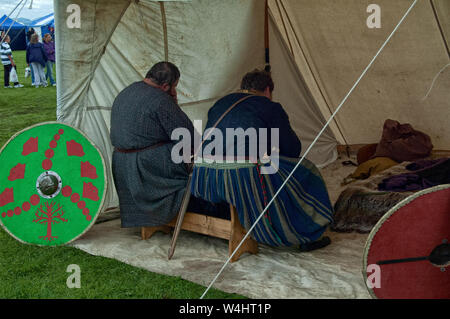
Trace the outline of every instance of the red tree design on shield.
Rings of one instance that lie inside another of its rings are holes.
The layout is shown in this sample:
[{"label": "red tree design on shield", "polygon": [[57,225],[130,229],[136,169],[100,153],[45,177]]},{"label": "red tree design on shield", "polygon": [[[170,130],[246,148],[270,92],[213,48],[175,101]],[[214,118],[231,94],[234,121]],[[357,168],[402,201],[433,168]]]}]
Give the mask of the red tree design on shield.
[{"label": "red tree design on shield", "polygon": [[37,218],[32,221],[40,224],[47,224],[47,232],[46,236],[39,236],[40,239],[46,240],[50,242],[59,237],[55,236],[52,236],[52,224],[58,224],[62,221],[63,222],[67,222],[68,220],[63,218],[64,212],[58,203],[58,209],[54,210],[55,203],[53,201],[51,204],[45,203],[46,211],[44,211],[42,205],[40,207],[35,214]]}]

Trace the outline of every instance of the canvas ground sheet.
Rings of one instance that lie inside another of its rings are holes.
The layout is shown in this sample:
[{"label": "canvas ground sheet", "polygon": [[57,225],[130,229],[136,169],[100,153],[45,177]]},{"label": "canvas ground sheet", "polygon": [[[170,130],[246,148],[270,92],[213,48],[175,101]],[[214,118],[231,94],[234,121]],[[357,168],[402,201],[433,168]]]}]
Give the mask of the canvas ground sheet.
[{"label": "canvas ground sheet", "polygon": [[[259,245],[259,253],[255,255],[244,254],[238,261],[228,266],[215,284],[215,288],[231,293],[237,293],[252,298],[284,299],[323,298],[365,299],[370,297],[365,285],[362,274],[363,254],[367,235],[354,233],[344,234],[326,231],[325,235],[331,236],[332,244],[320,250],[306,253],[301,253],[291,248],[274,248],[264,245]],[[139,228],[120,229],[120,220],[114,220],[96,225],[91,230],[71,245],[93,255],[116,259],[125,263],[157,273],[175,276],[206,286],[210,283],[228,258],[228,241],[201,235],[185,231],[181,231],[174,257],[171,261],[167,261],[167,254],[172,236],[158,233],[145,242],[140,239],[140,232]],[[354,167],[345,167],[340,163],[348,157],[343,157],[320,172],[327,184],[331,202],[334,203],[342,190],[340,181],[354,171]]]},{"label": "canvas ground sheet", "polygon": [[[244,254],[238,261],[228,265],[213,287],[229,293],[237,293],[255,299],[305,299],[328,298],[339,299],[370,298],[361,273],[364,247],[367,235],[355,234],[342,234],[329,232],[333,244],[320,250],[307,253],[301,253],[293,249],[283,248],[274,248],[259,244],[259,253],[255,255]],[[157,273],[175,276],[206,286],[211,282],[228,258],[228,241],[181,230],[173,260],[168,261],[167,254],[170,244],[171,236],[159,232],[147,241],[140,240],[140,229],[121,229],[119,219],[96,225],[84,236],[71,245],[93,255],[116,259],[125,263]]]}]

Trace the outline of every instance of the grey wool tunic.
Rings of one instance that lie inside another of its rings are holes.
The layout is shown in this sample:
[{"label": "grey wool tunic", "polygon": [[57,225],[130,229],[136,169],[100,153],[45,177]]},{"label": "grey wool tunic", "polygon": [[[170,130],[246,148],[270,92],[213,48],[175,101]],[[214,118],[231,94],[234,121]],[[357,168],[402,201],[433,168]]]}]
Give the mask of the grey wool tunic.
[{"label": "grey wool tunic", "polygon": [[[125,89],[117,97],[112,108],[110,137],[115,150],[113,154],[112,165],[114,181],[119,197],[122,227],[148,227],[164,225],[171,221],[177,215],[187,183],[188,173],[185,164],[175,164],[171,159],[171,151],[176,142],[171,140],[172,130],[179,128],[187,128],[194,139],[194,128],[190,120],[170,96],[161,90],[152,87],[143,82],[136,82]],[[126,153],[117,151],[117,149],[124,150],[141,150],[136,152]],[[163,145],[152,149],[146,149],[162,142],[167,142]]]}]

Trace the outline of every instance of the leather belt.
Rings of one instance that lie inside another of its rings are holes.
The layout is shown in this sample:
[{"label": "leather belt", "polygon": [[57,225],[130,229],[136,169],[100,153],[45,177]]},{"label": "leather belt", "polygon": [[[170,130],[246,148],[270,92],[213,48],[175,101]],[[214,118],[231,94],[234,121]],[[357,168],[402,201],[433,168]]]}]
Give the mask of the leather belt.
[{"label": "leather belt", "polygon": [[145,148],[139,149],[130,150],[126,150],[118,148],[115,148],[115,151],[122,153],[128,154],[129,153],[134,153],[143,152],[143,151],[155,149],[167,144],[172,143],[168,141],[164,141],[166,142],[161,142],[151,146]]}]

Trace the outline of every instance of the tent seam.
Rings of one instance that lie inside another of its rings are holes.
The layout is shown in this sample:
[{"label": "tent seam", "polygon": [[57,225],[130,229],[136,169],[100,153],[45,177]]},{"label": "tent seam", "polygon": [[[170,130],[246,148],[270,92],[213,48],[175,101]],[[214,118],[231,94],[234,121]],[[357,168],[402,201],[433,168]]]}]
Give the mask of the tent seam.
[{"label": "tent seam", "polygon": [[168,44],[168,37],[167,24],[167,20],[166,15],[164,2],[160,1],[159,1],[161,12],[162,24],[163,28],[164,46],[164,54],[165,60],[167,63],[169,59]]},{"label": "tent seam", "polygon": [[[326,106],[331,114],[333,114],[333,110],[332,110],[326,94],[324,93],[325,88],[322,88],[319,81],[318,80],[317,76],[311,67],[311,64],[307,57],[301,44],[301,42],[295,30],[292,28],[293,33],[296,40],[302,53],[309,68],[319,91],[323,98],[326,105]],[[342,138],[346,145],[348,145],[348,142],[342,130],[338,121],[334,120],[334,122]],[[288,20],[288,21],[291,26],[293,25],[291,20],[289,17],[288,12],[282,1],[283,0],[279,0],[280,3]],[[283,19],[283,17],[281,14],[281,18]]]},{"label": "tent seam", "polygon": [[283,25],[284,30],[286,35],[286,37],[288,41],[289,47],[292,55],[294,55],[294,52],[290,37],[288,33],[286,25],[284,20],[283,17],[279,3],[279,0],[275,0],[275,2],[277,6],[278,11],[280,15],[281,21]]},{"label": "tent seam", "polygon": [[448,57],[450,58],[450,52],[449,45],[447,42],[442,26],[440,22],[439,16],[438,14],[435,6],[433,0],[430,0],[431,7],[435,17],[437,25],[439,29],[443,42],[447,52]]},{"label": "tent seam", "polygon": [[[87,110],[87,104],[86,102],[88,98],[89,94],[91,90],[91,85],[94,77],[95,71],[98,67],[99,64],[114,33],[122,19],[123,16],[129,7],[132,0],[128,0],[128,5],[123,9],[121,14],[115,25],[112,29],[108,37],[105,45],[101,54],[91,66],[89,81],[88,87],[87,91],[85,95],[85,102],[83,106],[83,111],[79,119],[78,127],[81,127],[81,124],[84,112]],[[94,29],[92,34],[94,38],[96,28],[96,24],[97,20],[95,14],[94,21]],[[98,0],[96,0],[95,5],[95,13],[97,10]],[[91,51],[91,59],[93,56],[94,46],[92,46]]]},{"label": "tent seam", "polygon": [[[318,106],[316,100],[312,94],[310,89],[306,83],[306,82],[302,74],[297,65],[295,65],[295,71],[295,75],[300,79],[305,88],[306,93],[308,98],[310,98],[313,105],[313,107],[318,108]],[[270,15],[271,20],[274,25],[275,26],[274,31],[281,40],[281,42],[288,55],[289,55],[293,62],[295,64],[295,58],[293,54],[288,50],[286,41],[283,38],[280,30],[276,23],[272,13]],[[319,113],[317,117],[320,122],[323,121],[321,124],[322,126],[323,122],[327,123],[327,120],[323,114],[323,113],[319,111]],[[333,131],[330,129],[331,134],[334,139],[334,140],[338,145],[337,139]]]}]

